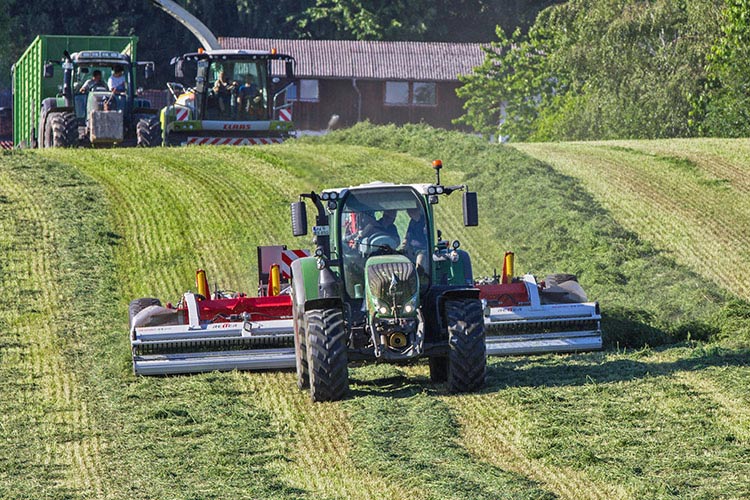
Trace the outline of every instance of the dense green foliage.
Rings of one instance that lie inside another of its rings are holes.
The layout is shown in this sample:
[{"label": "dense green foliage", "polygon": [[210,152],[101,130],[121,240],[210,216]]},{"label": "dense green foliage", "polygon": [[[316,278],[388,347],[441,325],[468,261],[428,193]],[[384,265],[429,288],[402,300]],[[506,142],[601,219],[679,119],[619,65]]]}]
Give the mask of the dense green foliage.
[{"label": "dense green foliage", "polygon": [[[694,100],[701,94],[706,77],[705,63],[710,47],[719,39],[723,0],[702,0],[693,2],[625,0],[573,0],[542,11],[527,35],[517,32],[510,36],[498,30],[499,40],[487,51],[488,58],[475,74],[464,78],[465,85],[458,94],[467,99],[465,116],[460,120],[484,133],[499,134],[517,140],[541,140],[678,137],[694,134],[688,123]],[[504,104],[505,117],[500,113]]]},{"label": "dense green foliage", "polygon": [[750,494],[747,454],[750,437],[750,353],[746,344],[688,342],[656,349],[611,349],[597,353],[489,359],[487,388],[477,394],[453,396],[429,381],[427,365],[352,367],[352,397],[337,404],[312,404],[289,372],[221,373],[138,379],[130,373],[126,305],[133,296],[155,295],[169,301],[191,286],[193,269],[202,265],[220,285],[252,291],[256,243],[306,244],[290,236],[288,203],[301,191],[373,180],[417,182],[433,178],[428,159],[443,156],[445,183],[466,182],[479,191],[483,209],[479,228],[462,228],[459,199],[441,199],[439,224],[446,234],[461,239],[480,273],[491,272],[505,248],[517,250],[519,271],[569,270],[580,273],[582,283],[608,314],[604,327],[640,345],[690,331],[685,325],[692,318],[706,326],[712,314],[723,309],[728,296],[625,230],[574,180],[512,149],[491,147],[479,139],[417,127],[360,127],[349,132],[272,147],[14,151],[0,156],[0,375],[0,497],[9,499],[164,498],[193,499],[449,499],[490,498],[536,499],[745,498]]},{"label": "dense green foliage", "polygon": [[695,101],[693,120],[700,132],[706,135],[730,137],[747,137],[750,133],[750,64],[750,2],[746,0],[727,0],[721,27],[722,35],[715,43],[708,55],[707,78],[704,90]]}]

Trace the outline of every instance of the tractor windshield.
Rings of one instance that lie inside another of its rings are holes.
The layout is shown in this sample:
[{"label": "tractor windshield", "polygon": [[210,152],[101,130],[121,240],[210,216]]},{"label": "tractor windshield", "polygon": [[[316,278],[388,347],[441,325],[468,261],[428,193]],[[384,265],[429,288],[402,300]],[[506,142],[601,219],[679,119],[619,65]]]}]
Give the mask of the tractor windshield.
[{"label": "tractor windshield", "polygon": [[253,121],[269,119],[269,111],[267,90],[268,68],[268,61],[264,59],[255,59],[251,60],[212,60],[208,72],[208,91],[206,103],[206,119],[211,120],[234,121]]},{"label": "tractor windshield", "polygon": [[386,253],[402,253],[417,265],[423,268],[425,278],[429,276],[427,269],[431,237],[428,227],[424,205],[419,196],[410,188],[394,188],[386,190],[380,189],[366,190],[350,192],[345,199],[341,212],[340,233],[342,240],[340,244],[346,291],[350,298],[362,298],[361,288],[364,281],[364,264],[369,256]]}]

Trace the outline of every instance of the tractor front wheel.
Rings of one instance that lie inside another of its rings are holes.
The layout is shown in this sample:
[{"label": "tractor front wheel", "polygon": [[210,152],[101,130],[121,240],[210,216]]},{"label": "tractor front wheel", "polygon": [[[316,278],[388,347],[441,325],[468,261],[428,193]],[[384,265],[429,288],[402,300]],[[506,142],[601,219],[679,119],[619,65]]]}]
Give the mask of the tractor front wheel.
[{"label": "tractor front wheel", "polygon": [[461,301],[447,301],[446,306],[446,317],[448,326],[449,348],[447,374],[448,390],[453,393],[462,392],[472,392],[484,386],[486,370],[486,350],[482,307],[480,300],[463,300]]},{"label": "tractor front wheel", "polygon": [[305,311],[306,350],[311,398],[313,402],[330,401],[336,401],[342,399],[348,391],[349,386],[348,377],[348,357],[347,334],[342,311],[338,309]]}]

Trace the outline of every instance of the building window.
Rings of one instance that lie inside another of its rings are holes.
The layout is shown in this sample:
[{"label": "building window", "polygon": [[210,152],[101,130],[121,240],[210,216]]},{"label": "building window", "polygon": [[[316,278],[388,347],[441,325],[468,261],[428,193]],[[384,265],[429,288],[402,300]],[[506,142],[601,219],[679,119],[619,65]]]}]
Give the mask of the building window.
[{"label": "building window", "polygon": [[405,82],[387,81],[385,87],[385,105],[435,106],[437,102],[436,89],[436,83],[432,82]]},{"label": "building window", "polygon": [[391,105],[407,105],[409,102],[409,82],[401,82],[387,81],[385,89],[385,103]]},{"label": "building window", "polygon": [[436,84],[432,82],[413,82],[412,104],[417,105],[428,105],[432,106],[436,105]]},{"label": "building window", "polygon": [[293,100],[315,102],[319,101],[319,93],[318,80],[306,79],[300,79],[297,84],[291,85],[287,92],[287,100]]}]

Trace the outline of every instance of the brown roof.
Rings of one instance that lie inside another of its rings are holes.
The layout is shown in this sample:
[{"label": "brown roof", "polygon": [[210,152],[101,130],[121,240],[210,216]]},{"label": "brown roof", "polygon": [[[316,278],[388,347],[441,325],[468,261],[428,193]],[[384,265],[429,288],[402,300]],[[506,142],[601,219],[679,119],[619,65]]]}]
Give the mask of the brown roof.
[{"label": "brown roof", "polygon": [[219,42],[227,49],[258,49],[269,50],[274,47],[281,53],[293,56],[297,61],[296,76],[313,78],[390,80],[443,81],[456,81],[459,74],[468,74],[485,60],[481,44],[465,43],[356,41],[300,40],[220,37]]}]

